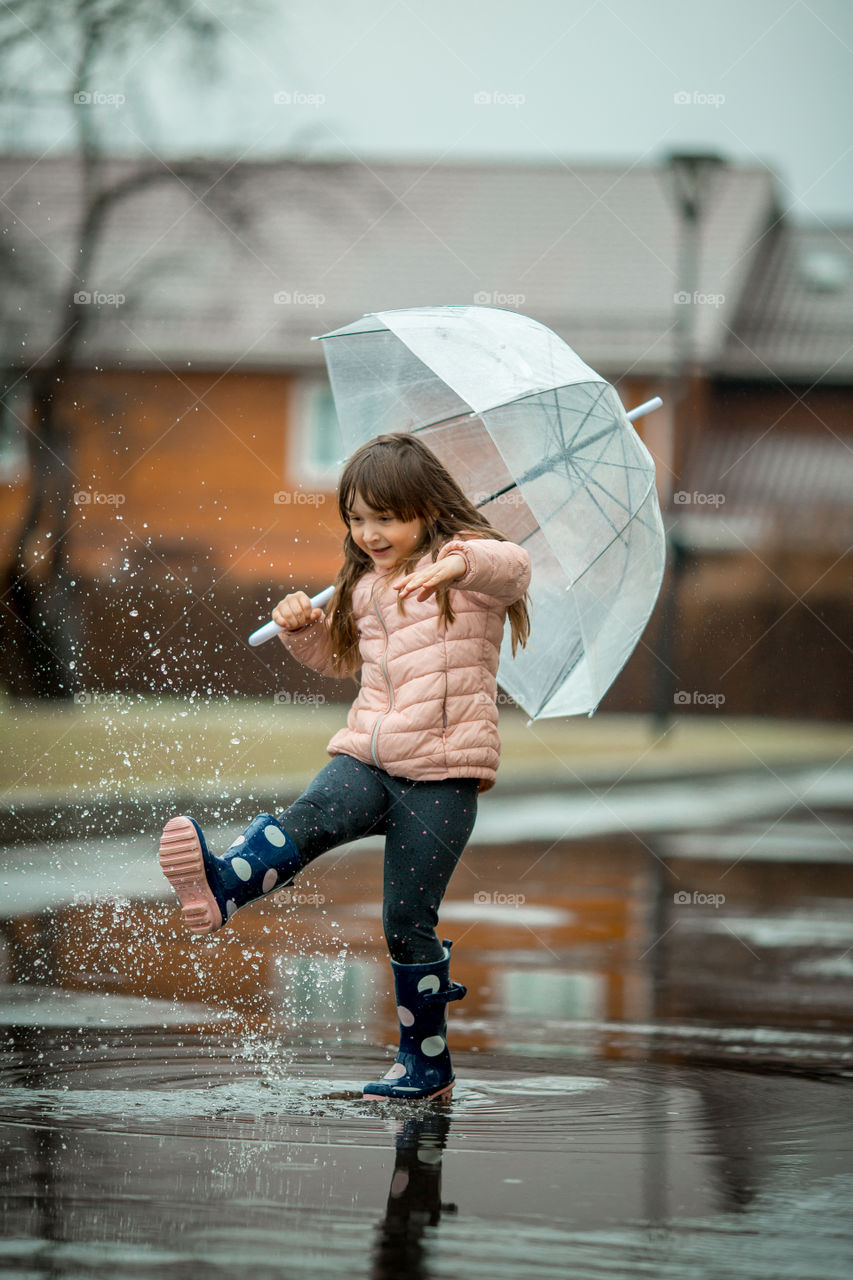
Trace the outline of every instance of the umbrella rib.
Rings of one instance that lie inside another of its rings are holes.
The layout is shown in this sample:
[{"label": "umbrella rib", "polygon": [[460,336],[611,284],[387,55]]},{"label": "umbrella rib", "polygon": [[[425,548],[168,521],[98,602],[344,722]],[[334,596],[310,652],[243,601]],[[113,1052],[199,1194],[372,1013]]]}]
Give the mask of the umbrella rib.
[{"label": "umbrella rib", "polygon": [[[631,524],[640,517],[642,509],[648,497],[648,492],[637,511],[632,514],[627,522],[614,538],[613,537],[589,563],[572,585],[572,588],[578,581],[579,583],[601,558],[621,537],[628,529]],[[646,525],[647,529],[653,527]]]},{"label": "umbrella rib", "polygon": [[590,498],[610,525],[615,529],[613,522],[606,514],[597,500],[593,491],[593,486],[600,490],[618,507],[626,513],[630,511],[630,504],[621,499],[604,486],[601,480],[591,478],[590,470],[577,467],[578,474],[584,478],[586,488]]},{"label": "umbrella rib", "polygon": [[[619,500],[599,479],[593,478],[590,469],[585,469],[578,465],[581,460],[576,453],[570,460],[578,476],[583,478],[590,497],[611,528],[620,536],[627,525],[621,530],[617,530],[616,526],[597,501],[592,488],[597,487],[609,498],[626,513],[630,511],[630,503]],[[622,450],[622,463],[610,463],[602,462],[600,457],[582,461],[588,461],[590,467],[601,467],[607,464],[618,468],[621,473],[630,468],[625,459],[625,450],[626,438],[622,432],[620,439]],[[583,448],[607,435],[612,435],[612,428],[606,431],[600,432],[584,441],[577,448]],[[630,469],[646,472],[647,468],[638,467]],[[561,426],[562,418],[559,413],[559,405],[555,401]],[[562,503],[558,511],[566,504]],[[587,413],[584,422],[589,417]],[[554,512],[550,518],[558,513]]]},{"label": "umbrella rib", "polygon": [[[572,661],[564,663],[554,677],[538,703],[536,710],[531,718],[536,719],[547,705],[551,698],[558,690],[578,664],[584,655],[584,646],[581,644]],[[576,581],[571,584],[570,590],[574,588],[618,539],[614,538],[587,567]],[[638,510],[632,516],[628,523],[629,524],[640,515]],[[623,569],[623,581],[625,570]]]},{"label": "umbrella rib", "polygon": [[[630,520],[620,528],[612,521],[596,498],[593,489],[593,485],[603,492],[622,510],[627,513],[631,510],[627,503],[622,502],[613,494],[598,480],[593,480],[588,471],[577,466],[577,461],[572,458],[571,462],[577,473],[578,477],[585,481],[584,488],[606,522],[613,530],[618,538],[630,524]],[[547,515],[544,520],[538,521],[538,527],[542,528],[557,516],[562,509],[572,501],[573,495],[570,495],[554,510]],[[512,485],[493,496],[498,496],[516,486]],[[612,545],[614,539],[607,545]],[[593,465],[598,461],[592,460]],[[648,495],[648,490],[643,501]]]},{"label": "umbrella rib", "polygon": [[543,695],[537,707],[536,716],[545,708],[552,697],[579,663],[584,655],[584,645],[580,643],[572,661],[563,664]]},{"label": "umbrella rib", "polygon": [[317,340],[325,342],[337,338],[360,338],[364,335],[382,333],[392,333],[386,326],[381,326],[377,328],[371,329],[358,330],[354,332],[334,332],[324,335],[318,335]]},{"label": "umbrella rib", "polygon": [[562,669],[557,677],[548,688],[547,691],[538,705],[535,718],[538,716],[547,705],[551,698],[571,674],[581,660],[582,654],[580,652],[573,662]]},{"label": "umbrella rib", "polygon": [[[489,495],[477,505],[478,509],[520,486],[554,469],[556,464],[563,461],[574,463],[578,450],[586,448],[613,433],[613,424],[609,423],[606,427],[576,444],[577,435],[583,428],[607,392],[609,384],[603,383],[594,400],[587,410],[578,426],[571,443],[567,441],[564,434],[560,430],[560,441],[562,452],[550,455],[529,469],[518,479]],[[413,428],[411,434],[417,434],[459,421],[463,414],[457,413]],[[486,410],[472,412],[469,416],[479,416],[518,404],[535,396],[542,396],[543,391],[530,393]],[[558,397],[559,391],[578,384],[565,384],[560,387],[549,389],[553,395],[560,425],[563,425]]]},{"label": "umbrella rib", "polygon": [[[616,533],[617,538],[621,538],[626,532],[635,518],[638,517],[647,500],[651,487],[651,479],[642,500],[636,508],[626,524],[619,531],[610,519],[604,513],[596,499],[593,490],[593,484],[597,487],[626,512],[630,512],[631,506],[629,502],[620,503],[619,499],[609,492],[599,480],[593,481],[591,477],[587,475],[587,491],[591,499]],[[620,437],[622,456],[622,469],[627,467],[625,456],[627,439],[624,435]],[[605,549],[606,551],[617,539],[613,538]],[[620,582],[624,581],[624,571]],[[653,526],[646,525],[650,530]],[[600,460],[596,460],[600,466]]]},{"label": "umbrella rib", "polygon": [[[572,444],[576,441],[580,432],[600,405],[608,390],[609,384],[603,383],[586,410],[572,438]],[[556,388],[554,392],[554,406],[557,412],[561,442],[567,447],[563,430],[565,424],[561,410],[558,392],[564,388]],[[604,431],[588,440],[575,445],[575,449],[585,447],[587,443],[592,443],[601,436],[613,430],[612,420]]]},{"label": "umbrella rib", "polygon": [[[555,388],[546,387],[536,391],[527,392],[523,395],[480,410],[474,410],[469,407],[464,413],[459,413],[425,423],[412,429],[411,434],[415,434],[450,423],[463,416],[478,417],[520,404],[529,399],[540,397],[549,392],[557,393],[570,387],[576,387],[589,384],[567,383]],[[578,429],[580,429],[607,390],[610,384],[604,382],[594,404],[586,413]]]},{"label": "umbrella rib", "polygon": [[[488,497],[482,505],[502,496],[511,490],[531,481],[548,472],[555,470],[555,464],[565,462],[573,466],[577,466],[578,458],[576,453],[571,452],[571,446],[564,443],[563,453],[549,454],[541,461],[530,468],[517,480],[505,486]],[[585,448],[606,436],[612,435],[613,429],[612,425],[584,440],[578,448]],[[598,459],[592,459],[592,463],[597,463]]]},{"label": "umbrella rib", "polygon": [[[495,497],[499,496],[552,470],[561,462],[577,467],[578,450],[586,448],[605,438],[613,435],[614,428],[612,421],[603,429],[577,443],[577,436],[586,424],[608,390],[609,384],[605,383],[585,413],[572,438],[571,443],[567,441],[563,428],[564,423],[557,393],[565,388],[553,388],[554,404],[557,415],[557,431],[561,452],[548,455],[539,463],[530,468],[516,481],[499,492]],[[578,469],[578,475],[585,474]]]},{"label": "umbrella rib", "polygon": [[[588,462],[601,467],[609,465],[620,472],[627,470],[636,471],[644,475],[648,474],[648,467],[639,465],[623,464],[616,462],[570,458],[569,460],[576,468],[578,461]],[[528,480],[536,477],[527,473],[520,481],[509,484],[491,494],[481,502],[475,505],[479,507],[486,505],[504,495]],[[599,480],[591,481],[605,492],[610,497],[614,497],[603,485]],[[578,469],[580,474],[588,476],[588,473]],[[544,474],[549,468],[543,468],[540,474]],[[617,498],[612,499],[618,503]],[[626,505],[625,510],[629,509]]]},{"label": "umbrella rib", "polygon": [[[612,421],[600,432],[578,444],[575,443],[579,434],[601,402],[608,389],[609,384],[604,383],[584,414],[572,437],[572,443],[575,452],[612,432],[613,428]],[[568,455],[570,446],[566,439],[564,428],[564,421],[559,400],[559,391],[566,388],[553,388],[553,406],[556,411],[557,427],[557,435],[562,448],[562,453],[555,461],[560,460]],[[522,479],[535,478],[529,473]]]},{"label": "umbrella rib", "polygon": [[[576,581],[583,577],[588,570],[615,542],[619,540],[632,523],[639,517],[653,487],[653,480],[649,485],[637,510],[633,513],[622,527],[618,528],[607,520],[615,534],[580,576]],[[522,546],[544,529],[545,525],[555,518],[571,499],[566,499],[556,510],[551,513],[542,521],[537,522],[536,528],[522,538],[517,544]],[[642,520],[643,526],[653,532],[654,527]]]},{"label": "umbrella rib", "polygon": [[[585,471],[579,464],[581,460],[578,456],[579,450],[583,449],[605,437],[612,437],[613,433],[612,422],[608,428],[582,441],[575,449],[571,462],[575,470],[576,475],[583,478],[587,487],[594,484],[599,488],[613,501],[628,511],[629,507],[625,504],[620,504],[617,498],[598,480],[593,480],[589,470]],[[605,384],[585,416],[578,430],[587,422],[592,412],[600,403],[608,388]],[[557,411],[561,439],[565,443],[562,431],[563,425],[563,419],[558,399],[555,393],[555,407]],[[592,466],[601,466],[601,459],[600,454],[598,458],[589,460]],[[617,527],[605,516],[612,528]],[[601,507],[596,503],[603,516],[605,514]],[[624,463],[624,441],[622,452]],[[590,496],[595,500],[590,489]]]}]

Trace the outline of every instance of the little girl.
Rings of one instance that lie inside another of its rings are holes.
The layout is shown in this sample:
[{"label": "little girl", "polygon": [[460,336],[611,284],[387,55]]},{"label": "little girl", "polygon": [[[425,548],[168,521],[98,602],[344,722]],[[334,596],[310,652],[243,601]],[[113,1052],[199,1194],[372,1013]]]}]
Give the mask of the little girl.
[{"label": "little girl", "polygon": [[360,689],[343,728],[327,744],[331,761],[279,819],[259,815],[221,858],[209,854],[200,826],[189,817],[175,817],[166,824],[160,848],[161,868],[179,896],[186,924],[197,935],[219,930],[237,909],[286,884],[321,853],[370,834],[385,834],[383,923],[394,975],[400,1030],[398,1057],[382,1080],[365,1085],[364,1097],[413,1099],[449,1094],[455,1079],[446,1042],[446,1005],[467,992],[449,978],[450,941],[439,942],[435,931],[441,900],[475,823],[478,793],[494,786],[500,748],[497,726],[496,677],[505,621],[510,620],[513,652],[527,641],[529,627],[526,594],[531,572],[527,553],[488,524],[433,453],[412,434],[383,434],[359,449],[347,463],[339,484],[338,505],[345,526],[344,559],[326,615],[302,591],[290,594],[272,610],[286,648],[302,663],[327,676],[344,678],[361,671]]}]

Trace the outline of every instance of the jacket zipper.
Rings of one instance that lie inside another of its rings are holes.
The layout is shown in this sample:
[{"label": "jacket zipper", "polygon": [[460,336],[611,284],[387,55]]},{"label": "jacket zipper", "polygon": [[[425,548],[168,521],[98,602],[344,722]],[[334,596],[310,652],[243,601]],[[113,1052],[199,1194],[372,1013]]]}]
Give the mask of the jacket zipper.
[{"label": "jacket zipper", "polygon": [[393,689],[387,669],[386,658],[388,649],[389,637],[387,629],[376,601],[375,592],[376,588],[374,584],[371,595],[374,609],[382,627],[385,637],[385,646],[380,665],[387,686],[389,701],[389,708],[378,717],[374,727],[371,739],[371,753],[377,767],[381,767],[376,751],[376,742],[379,729],[383,720],[394,709],[394,700]]}]

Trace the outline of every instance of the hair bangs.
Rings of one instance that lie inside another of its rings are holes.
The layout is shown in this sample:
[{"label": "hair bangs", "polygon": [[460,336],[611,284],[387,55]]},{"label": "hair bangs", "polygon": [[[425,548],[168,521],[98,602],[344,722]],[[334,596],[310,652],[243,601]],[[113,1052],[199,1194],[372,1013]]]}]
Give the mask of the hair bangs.
[{"label": "hair bangs", "polygon": [[400,458],[390,449],[374,448],[354,458],[342,477],[339,492],[339,508],[342,520],[348,524],[353,504],[358,496],[374,511],[391,513],[404,522],[425,516],[423,486],[413,482],[410,468],[400,465]]}]

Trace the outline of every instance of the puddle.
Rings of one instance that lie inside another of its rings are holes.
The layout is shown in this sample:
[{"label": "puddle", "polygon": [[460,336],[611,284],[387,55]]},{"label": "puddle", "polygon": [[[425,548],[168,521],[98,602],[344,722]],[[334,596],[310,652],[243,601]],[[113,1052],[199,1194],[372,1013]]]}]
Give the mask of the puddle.
[{"label": "puddle", "polygon": [[849,1206],[853,1187],[853,992],[849,985],[853,867],[827,837],[829,818],[815,815],[812,847],[802,811],[794,814],[801,857],[779,827],[776,846],[756,838],[755,807],[743,794],[744,825],[728,831],[730,860],[702,834],[663,836],[466,850],[441,919],[453,946],[453,975],[469,992],[448,1014],[457,1085],[447,1101],[404,1103],[365,1101],[360,1090],[393,1060],[394,1004],[379,917],[381,862],[374,849],[317,864],[305,888],[319,905],[264,904],[240,913],[228,932],[206,941],[186,938],[156,876],[146,842],[95,842],[38,855],[17,849],[0,917],[0,1189],[4,1218],[0,1271],[22,1277],[235,1277],[530,1278],[651,1275],[662,1277],[848,1278],[853,1269]]},{"label": "puddle", "polygon": [[[705,1275],[800,1276],[807,1256],[811,1274],[843,1277],[853,1255],[847,1248],[851,1157],[851,1081],[596,1059],[548,1066],[492,1056],[489,1067],[457,1054],[458,1085],[450,1102],[366,1103],[358,1093],[375,1064],[375,1053],[351,1042],[341,1046],[341,1060],[364,1069],[343,1074],[319,1046],[259,1067],[202,1030],[168,1033],[160,1044],[152,1034],[68,1042],[66,1032],[20,1030],[17,1067],[7,1064],[0,1093],[0,1132],[7,1157],[1,1183],[7,1238],[0,1243],[0,1267],[27,1276],[185,1275],[204,1265],[223,1275],[364,1276],[589,1276],[633,1274],[638,1256],[655,1275]],[[415,1271],[409,1264],[412,1249],[422,1255]],[[800,1271],[786,1253],[799,1249]]]}]

